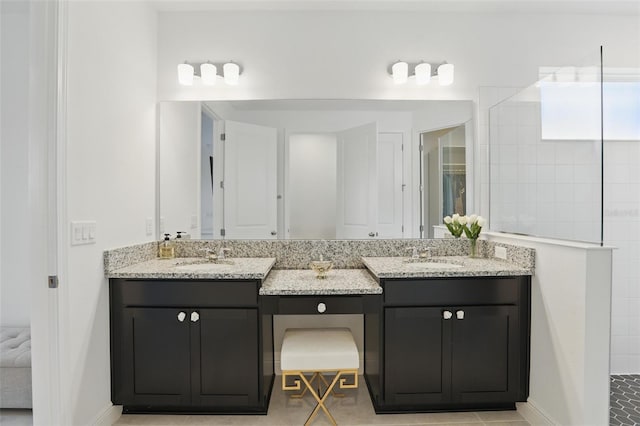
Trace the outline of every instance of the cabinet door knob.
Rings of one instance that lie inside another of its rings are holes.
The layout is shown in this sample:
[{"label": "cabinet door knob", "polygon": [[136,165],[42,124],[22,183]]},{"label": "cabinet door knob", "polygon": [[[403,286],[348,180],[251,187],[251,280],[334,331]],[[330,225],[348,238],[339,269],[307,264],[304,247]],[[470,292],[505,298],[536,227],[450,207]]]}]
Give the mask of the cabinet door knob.
[{"label": "cabinet door knob", "polygon": [[465,314],[463,310],[459,310],[456,312],[456,316],[458,320],[463,320],[465,315]]},{"label": "cabinet door knob", "polygon": [[326,311],[326,307],[325,303],[319,303],[317,307],[318,312],[320,313],[324,313]]},{"label": "cabinet door knob", "polygon": [[186,316],[185,312],[179,312],[179,315],[178,313],[177,318],[179,322],[183,322],[185,320]]},{"label": "cabinet door knob", "polygon": [[443,317],[446,321],[447,320],[451,319],[453,315],[451,311],[445,310],[443,313]]},{"label": "cabinet door knob", "polygon": [[191,313],[191,321],[193,322],[197,322],[199,319],[199,313],[195,311]]}]

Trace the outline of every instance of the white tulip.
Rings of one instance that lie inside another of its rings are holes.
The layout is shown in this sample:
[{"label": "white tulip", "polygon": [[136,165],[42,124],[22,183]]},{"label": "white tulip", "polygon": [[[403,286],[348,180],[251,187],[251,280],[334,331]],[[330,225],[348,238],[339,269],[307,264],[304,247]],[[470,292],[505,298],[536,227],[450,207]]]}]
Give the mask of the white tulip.
[{"label": "white tulip", "polygon": [[458,223],[462,224],[460,225],[465,225],[468,221],[468,220],[467,216],[462,216],[458,218]]},{"label": "white tulip", "polygon": [[479,217],[475,214],[473,214],[469,216],[469,224],[475,224],[478,218]]},{"label": "white tulip", "polygon": [[447,224],[451,224],[452,222],[452,218],[450,216],[446,216],[445,218],[444,216],[444,223]]},{"label": "white tulip", "polygon": [[452,215],[452,220],[454,223],[458,223],[458,220],[460,216],[458,216],[460,215],[456,213]]},{"label": "white tulip", "polygon": [[479,216],[478,215],[477,222],[478,226],[483,227],[485,225],[486,221],[483,217]]}]

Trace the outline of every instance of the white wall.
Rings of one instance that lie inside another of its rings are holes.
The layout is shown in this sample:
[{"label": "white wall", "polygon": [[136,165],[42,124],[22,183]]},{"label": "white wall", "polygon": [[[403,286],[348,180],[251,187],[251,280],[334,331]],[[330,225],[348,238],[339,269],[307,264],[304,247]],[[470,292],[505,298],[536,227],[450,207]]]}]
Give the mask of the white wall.
[{"label": "white wall", "polygon": [[[206,12],[163,12],[159,18],[158,94],[161,99],[286,99],[291,98],[360,99],[475,99],[479,86],[523,87],[538,79],[538,66],[557,66],[574,64],[576,60],[596,52],[600,45],[607,45],[607,60],[631,64],[638,56],[637,41],[639,37],[638,16],[628,13],[606,15],[614,8],[602,8],[603,13],[572,13],[550,4],[528,13],[509,13],[508,8],[478,7],[471,12],[447,13],[437,11],[438,1],[430,9],[417,7],[413,10],[361,10],[320,10],[298,11],[272,10],[218,10]],[[206,60],[217,61],[233,60],[241,64],[244,70],[238,87],[218,85],[213,88],[177,86],[176,65],[186,60]],[[443,88],[434,83],[420,89],[413,84],[395,86],[387,73],[388,65],[399,59],[417,62],[421,60],[436,62],[445,61],[455,64],[455,83]],[[573,7],[583,9],[579,3],[575,1]],[[526,2],[517,2],[526,10]],[[235,7],[227,2],[227,9]]]},{"label": "white wall", "polygon": [[289,238],[336,239],[336,178],[337,156],[336,136],[328,134],[298,134],[289,136],[289,156],[288,173],[289,189],[288,193],[289,215]]},{"label": "white wall", "polygon": [[161,222],[160,233],[171,233],[171,238],[175,237],[177,231],[190,233],[193,238],[200,238],[199,226],[192,228],[192,216],[200,217],[201,173],[201,108],[199,102],[164,102],[159,105],[159,138],[160,170],[159,177]]},{"label": "white wall", "polygon": [[536,249],[535,274],[532,279],[531,326],[531,363],[529,404],[534,406],[556,424],[565,425],[608,425],[609,413],[609,346],[611,307],[611,295],[612,249],[593,245],[579,244],[502,234],[487,234],[487,240],[530,247]]},{"label": "white wall", "polygon": [[62,277],[60,310],[64,313],[62,358],[63,398],[70,425],[92,424],[108,417],[112,405],[110,401],[110,374],[108,281],[104,278],[102,250],[153,240],[145,231],[145,218],[154,216],[155,207],[156,49],[156,16],[147,2],[68,2],[67,98],[66,207],[68,220],[97,220],[97,244],[69,247],[66,263],[68,276]]},{"label": "white wall", "polygon": [[27,2],[1,2],[0,42],[1,62],[2,66],[0,88],[1,95],[0,116],[0,186],[0,236],[0,325],[30,326],[30,283],[25,273],[29,267],[28,232],[28,190],[29,88],[29,49],[30,42],[29,21],[29,6]]}]

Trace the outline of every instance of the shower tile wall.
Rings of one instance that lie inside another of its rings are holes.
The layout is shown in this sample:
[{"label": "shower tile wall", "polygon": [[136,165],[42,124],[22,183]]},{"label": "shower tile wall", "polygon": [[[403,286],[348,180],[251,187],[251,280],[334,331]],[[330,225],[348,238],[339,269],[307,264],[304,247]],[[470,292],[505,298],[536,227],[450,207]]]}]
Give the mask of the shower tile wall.
[{"label": "shower tile wall", "polygon": [[490,205],[492,229],[538,236],[581,241],[600,242],[600,145],[598,141],[578,140],[541,140],[540,101],[513,101],[509,100],[492,109],[489,128],[491,143],[489,155],[490,165]]},{"label": "shower tile wall", "polygon": [[640,141],[606,141],[604,153],[605,163],[605,186],[604,221],[605,243],[619,248],[613,254],[613,263],[611,369],[613,374],[640,373],[640,367],[640,155]]},{"label": "shower tile wall", "polygon": [[[479,142],[475,160],[481,164],[479,175],[479,209],[482,214],[490,217],[492,229],[512,230],[533,235],[582,240],[599,241],[599,179],[600,174],[599,143],[583,141],[540,142],[539,103],[519,103],[491,123],[491,133],[498,136],[499,144],[489,157],[489,108],[519,91],[513,88],[482,87],[479,94]],[[640,373],[640,141],[606,141],[604,153],[605,171],[604,230],[605,244],[617,247],[613,255],[611,367],[612,374]],[[494,190],[491,203],[502,202],[501,215],[490,214],[490,187]],[[489,176],[489,160],[493,166]]]}]

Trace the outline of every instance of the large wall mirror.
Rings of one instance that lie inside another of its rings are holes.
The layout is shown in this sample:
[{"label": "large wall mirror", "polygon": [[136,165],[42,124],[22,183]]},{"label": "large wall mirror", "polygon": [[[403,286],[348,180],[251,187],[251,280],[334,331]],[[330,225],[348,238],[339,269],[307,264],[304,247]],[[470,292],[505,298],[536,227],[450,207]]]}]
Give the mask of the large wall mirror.
[{"label": "large wall mirror", "polygon": [[158,221],[160,233],[186,232],[192,239],[351,239],[432,237],[432,225],[441,223],[443,215],[455,212],[464,213],[472,192],[473,107],[471,101],[297,100],[256,100],[252,101],[182,101],[160,102],[158,109],[159,148],[158,165]]}]

